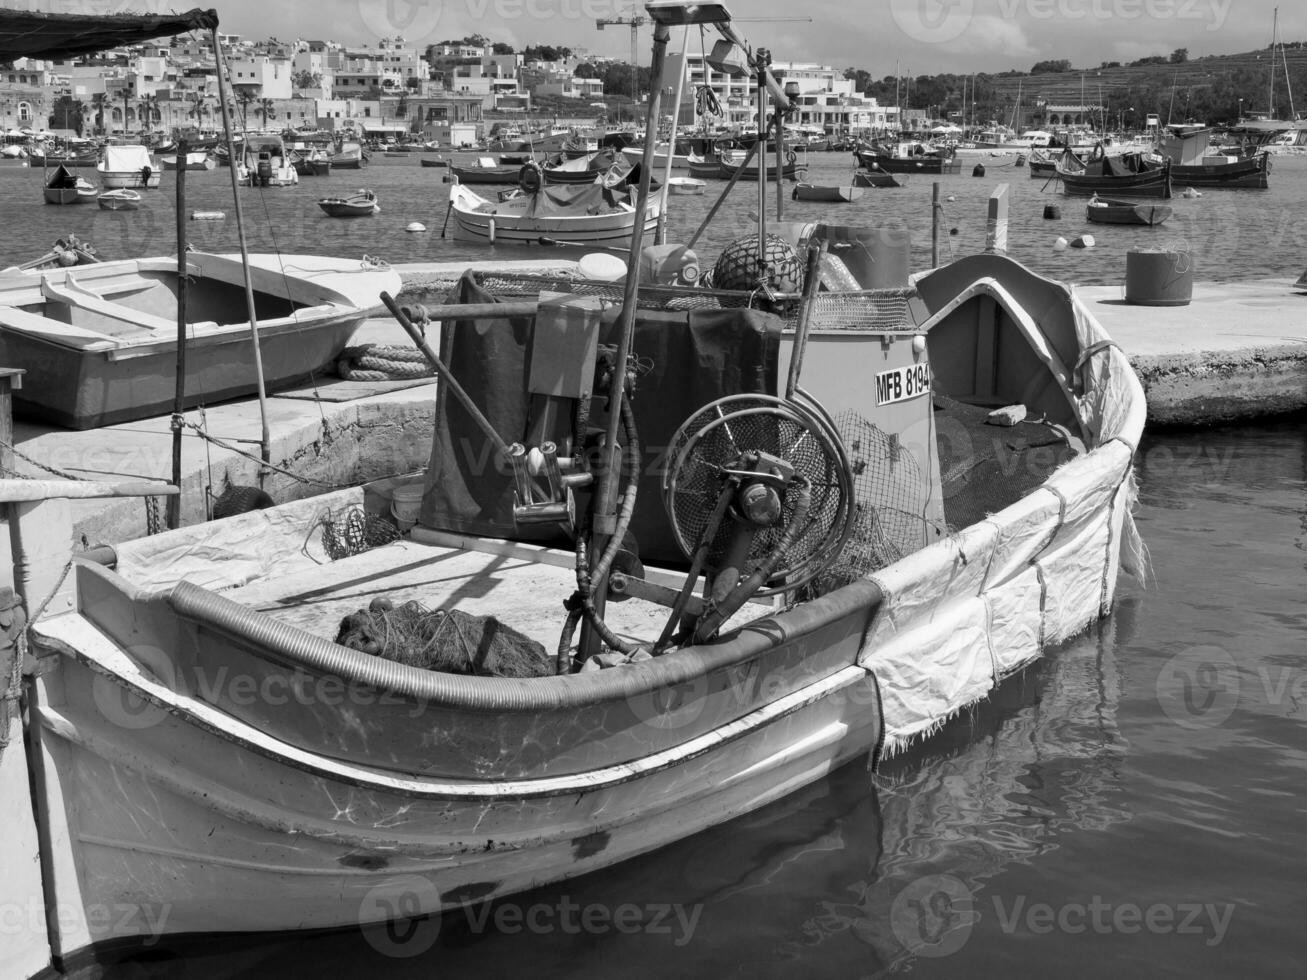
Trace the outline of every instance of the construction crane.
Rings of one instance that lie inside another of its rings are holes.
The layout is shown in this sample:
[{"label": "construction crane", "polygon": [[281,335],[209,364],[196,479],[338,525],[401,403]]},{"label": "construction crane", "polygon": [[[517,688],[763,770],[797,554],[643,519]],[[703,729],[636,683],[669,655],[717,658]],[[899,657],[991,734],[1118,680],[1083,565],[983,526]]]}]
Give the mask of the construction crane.
[{"label": "construction crane", "polygon": [[[618,26],[629,25],[631,32],[631,57],[630,61],[632,81],[631,88],[633,103],[639,101],[638,78],[638,62],[639,52],[638,37],[640,28],[651,20],[640,13],[630,17],[601,18],[596,20],[596,28],[601,31],[607,26]],[[812,17],[778,17],[776,18],[733,18],[733,22],[811,22]]]}]

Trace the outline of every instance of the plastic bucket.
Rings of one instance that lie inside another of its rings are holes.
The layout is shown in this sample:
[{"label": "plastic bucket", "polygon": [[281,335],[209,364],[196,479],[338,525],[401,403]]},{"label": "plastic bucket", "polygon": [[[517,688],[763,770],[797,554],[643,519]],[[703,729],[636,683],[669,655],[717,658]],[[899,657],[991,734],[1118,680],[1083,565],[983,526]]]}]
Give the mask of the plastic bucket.
[{"label": "plastic bucket", "polygon": [[392,492],[391,512],[396,520],[401,531],[406,531],[416,523],[419,515],[424,489],[424,483],[418,482],[396,486]]},{"label": "plastic bucket", "polygon": [[1150,306],[1188,306],[1192,298],[1194,264],[1190,252],[1166,250],[1133,249],[1127,252],[1125,298],[1127,304]]},{"label": "plastic bucket", "polygon": [[826,240],[829,254],[841,260],[863,290],[907,286],[910,272],[910,233],[906,227],[864,227],[820,224],[812,234],[813,244]]}]

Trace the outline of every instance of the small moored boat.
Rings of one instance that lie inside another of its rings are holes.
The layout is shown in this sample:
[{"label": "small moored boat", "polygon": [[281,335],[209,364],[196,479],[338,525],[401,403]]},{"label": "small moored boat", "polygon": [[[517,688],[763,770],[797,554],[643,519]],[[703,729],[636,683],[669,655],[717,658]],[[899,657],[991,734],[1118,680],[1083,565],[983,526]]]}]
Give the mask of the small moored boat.
[{"label": "small moored boat", "polygon": [[98,192],[95,187],[83,178],[74,174],[64,165],[60,164],[46,182],[43,189],[44,199],[47,204],[63,205],[76,204],[96,197]]},{"label": "small moored boat", "polygon": [[850,203],[859,199],[863,193],[863,189],[855,186],[816,185],[805,183],[797,183],[794,188],[792,194],[792,199],[800,201],[839,203]]},{"label": "small moored boat", "polygon": [[893,188],[905,186],[908,179],[906,175],[873,170],[859,169],[853,174],[853,187],[858,188],[866,187],[881,188]]},{"label": "small moored boat", "polygon": [[97,199],[99,206],[102,210],[117,211],[138,210],[143,199],[138,191],[121,188],[101,193]]},{"label": "small moored boat", "polygon": [[[598,183],[583,185],[540,185],[532,194],[517,190],[504,200],[487,200],[459,182],[450,187],[449,207],[457,239],[487,243],[538,244],[621,244],[629,240],[636,221],[634,189],[624,185],[610,188]],[[660,195],[650,195],[645,215],[645,231],[650,234],[656,226],[660,208]]]},{"label": "small moored boat", "polygon": [[692,177],[670,177],[667,181],[669,193],[675,195],[703,195],[706,185],[706,181]]},{"label": "small moored boat", "polygon": [[331,197],[321,199],[317,202],[319,206],[329,217],[355,217],[370,216],[380,212],[380,207],[375,194],[371,190],[360,189],[355,193],[347,197]]},{"label": "small moored boat", "polygon": [[1171,206],[1134,201],[1113,200],[1094,196],[1088,203],[1086,209],[1086,218],[1089,222],[1104,224],[1135,225],[1155,226],[1160,224],[1172,215]]},{"label": "small moored boat", "polygon": [[148,150],[142,145],[105,146],[101,161],[97,165],[103,187],[108,190],[125,188],[130,189],[153,189],[159,187],[162,176],[161,164],[151,157]]}]

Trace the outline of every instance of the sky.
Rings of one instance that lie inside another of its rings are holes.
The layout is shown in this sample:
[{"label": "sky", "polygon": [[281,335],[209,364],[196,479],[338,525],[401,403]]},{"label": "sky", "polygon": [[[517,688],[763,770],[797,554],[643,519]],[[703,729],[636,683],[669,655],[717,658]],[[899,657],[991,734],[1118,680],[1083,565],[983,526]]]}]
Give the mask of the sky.
[{"label": "sky", "polygon": [[[866,68],[874,75],[1026,71],[1037,61],[1068,59],[1077,68],[1188,49],[1190,57],[1261,49],[1270,43],[1276,0],[803,0],[726,0],[740,31],[752,44],[772,49],[774,59]],[[631,33],[626,25],[597,30],[595,20],[630,16],[637,8],[631,0],[191,0],[198,5],[217,7],[224,30],[254,38],[319,38],[358,42],[400,34],[416,46],[476,33],[520,47],[533,43],[562,44],[629,60]],[[186,9],[189,4],[155,0],[0,0],[4,5],[73,12]],[[1307,40],[1307,5],[1285,2],[1279,9],[1279,38],[1284,41]],[[639,61],[649,59],[652,31],[646,26],[639,28]],[[690,42],[692,52],[699,49],[697,32]],[[680,47],[674,30],[673,50]]]}]

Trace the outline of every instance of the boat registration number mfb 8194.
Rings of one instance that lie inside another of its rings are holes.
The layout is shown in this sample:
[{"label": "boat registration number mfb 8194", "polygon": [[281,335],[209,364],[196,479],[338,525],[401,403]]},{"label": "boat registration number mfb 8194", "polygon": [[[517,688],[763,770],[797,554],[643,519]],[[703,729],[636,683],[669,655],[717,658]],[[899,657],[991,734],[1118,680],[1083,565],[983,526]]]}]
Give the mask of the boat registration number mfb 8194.
[{"label": "boat registration number mfb 8194", "polygon": [[879,406],[907,400],[926,394],[930,389],[930,373],[928,363],[918,363],[877,373],[875,377],[876,387],[876,404]]}]

